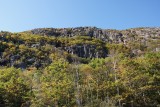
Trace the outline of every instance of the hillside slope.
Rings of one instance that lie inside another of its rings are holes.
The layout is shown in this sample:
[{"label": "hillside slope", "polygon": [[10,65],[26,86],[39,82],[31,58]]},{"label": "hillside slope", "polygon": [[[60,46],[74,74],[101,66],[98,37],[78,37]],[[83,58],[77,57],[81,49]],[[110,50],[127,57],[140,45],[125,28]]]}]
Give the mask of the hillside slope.
[{"label": "hillside slope", "polygon": [[42,28],[16,33],[1,31],[0,34],[0,106],[3,107],[159,107],[160,105],[160,28],[136,28],[124,30],[120,30],[102,29],[94,27],[79,27],[75,28],[64,28],[60,29],[54,28]]},{"label": "hillside slope", "polygon": [[78,57],[80,62],[85,63],[91,58],[104,58],[108,56],[108,45],[113,44],[120,44],[128,50],[128,55],[133,56],[139,55],[144,53],[148,51],[152,52],[153,51],[160,51],[160,28],[141,28],[129,29],[120,31],[116,30],[107,30],[101,29],[94,27],[78,27],[76,28],[65,28],[61,29],[49,28],[42,28],[24,32],[20,33],[1,32],[0,35],[0,63],[1,66],[10,66],[19,67],[24,69],[28,67],[34,67],[38,68],[40,67],[44,67],[49,64],[53,61],[51,57],[55,52],[60,55],[66,58],[69,62],[73,62],[74,58],[72,57]]}]

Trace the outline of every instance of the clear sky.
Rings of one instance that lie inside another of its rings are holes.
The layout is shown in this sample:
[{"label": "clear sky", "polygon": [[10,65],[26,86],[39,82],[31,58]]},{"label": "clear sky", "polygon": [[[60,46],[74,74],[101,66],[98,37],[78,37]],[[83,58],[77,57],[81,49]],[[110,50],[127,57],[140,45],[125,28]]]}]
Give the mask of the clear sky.
[{"label": "clear sky", "polygon": [[90,26],[95,26],[100,28],[104,28],[123,29],[138,27],[160,27],[160,0],[0,0],[0,30],[15,32],[23,31],[32,29],[37,28],[49,27],[60,28],[69,27]]}]

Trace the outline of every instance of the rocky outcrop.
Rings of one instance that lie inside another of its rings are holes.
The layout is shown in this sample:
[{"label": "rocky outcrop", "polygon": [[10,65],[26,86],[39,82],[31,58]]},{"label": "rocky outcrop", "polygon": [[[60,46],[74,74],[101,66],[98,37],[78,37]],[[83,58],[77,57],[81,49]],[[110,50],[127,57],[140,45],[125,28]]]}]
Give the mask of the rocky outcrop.
[{"label": "rocky outcrop", "polygon": [[64,36],[70,37],[77,36],[87,36],[96,38],[101,39],[104,41],[109,42],[122,42],[123,40],[122,41],[122,36],[123,36],[121,32],[117,30],[106,30],[94,27],[78,27],[74,28],[64,28],[60,29],[52,28],[44,28],[34,29],[28,32],[30,32],[34,34],[38,34],[46,36],[53,36],[57,37]]},{"label": "rocky outcrop", "polygon": [[75,45],[67,47],[66,47],[63,49],[69,53],[74,54],[75,54],[80,57],[85,58],[102,58],[103,56],[103,58],[107,57],[107,49],[103,48],[105,49],[96,49],[98,48],[94,45],[89,45],[83,44],[85,45]]},{"label": "rocky outcrop", "polygon": [[59,37],[60,36],[65,36],[69,37],[78,36],[87,36],[91,37],[98,38],[106,42],[113,43],[125,43],[125,41],[132,40],[134,39],[134,36],[137,36],[145,38],[145,39],[154,38],[160,37],[160,28],[138,28],[123,30],[119,31],[121,30],[102,29],[94,27],[79,27],[75,28],[64,28],[60,29],[52,28],[46,28],[34,29],[28,32],[34,33],[32,34],[37,34],[51,36]]},{"label": "rocky outcrop", "polygon": [[[151,50],[154,51],[159,51],[160,45],[160,28],[155,28],[157,27],[151,28],[135,28],[123,30],[104,29],[102,29],[94,27],[78,27],[74,28],[46,28],[34,29],[30,31],[30,32],[34,34],[38,34],[47,36],[64,37],[84,36],[85,36],[99,39],[106,43],[114,43],[118,44],[120,43],[125,45],[129,47],[133,47],[131,46],[132,44],[130,43],[134,43],[134,45],[138,45],[133,48],[130,49],[132,49],[132,53],[135,54],[143,53],[144,52],[140,52],[144,50],[144,48],[152,46],[150,45],[153,44],[157,44],[156,47],[151,47]],[[68,53],[75,54],[80,57],[86,58],[99,57],[106,57],[107,55],[105,51],[107,50],[103,49],[99,50],[101,51],[96,51],[96,46],[88,45],[72,45],[74,46],[65,47],[64,50],[66,50]],[[157,43],[154,43],[155,42]]]}]

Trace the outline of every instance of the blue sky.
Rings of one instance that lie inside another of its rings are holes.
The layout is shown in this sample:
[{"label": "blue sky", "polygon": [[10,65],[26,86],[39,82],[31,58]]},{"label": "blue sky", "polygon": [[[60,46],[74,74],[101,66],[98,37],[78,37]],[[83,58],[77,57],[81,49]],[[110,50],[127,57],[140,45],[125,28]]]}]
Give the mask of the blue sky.
[{"label": "blue sky", "polygon": [[69,27],[90,26],[97,26],[95,27],[110,29],[110,28],[115,29],[124,29],[138,27],[160,27],[160,0],[0,0],[0,30],[7,31],[16,32],[28,30],[36,28],[50,27],[59,28]]}]

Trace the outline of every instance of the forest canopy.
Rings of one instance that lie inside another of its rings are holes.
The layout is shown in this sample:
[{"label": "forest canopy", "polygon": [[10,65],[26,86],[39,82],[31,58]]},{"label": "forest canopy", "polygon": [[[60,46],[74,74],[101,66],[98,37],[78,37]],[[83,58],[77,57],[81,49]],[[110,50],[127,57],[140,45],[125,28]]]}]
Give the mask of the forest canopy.
[{"label": "forest canopy", "polygon": [[159,107],[160,105],[160,34],[160,30],[155,28],[137,28],[120,31],[114,30],[103,30],[96,28],[76,28],[72,29],[68,28],[64,29],[52,29],[48,28],[17,33],[3,32],[5,31],[0,32],[0,106],[5,107]]}]

